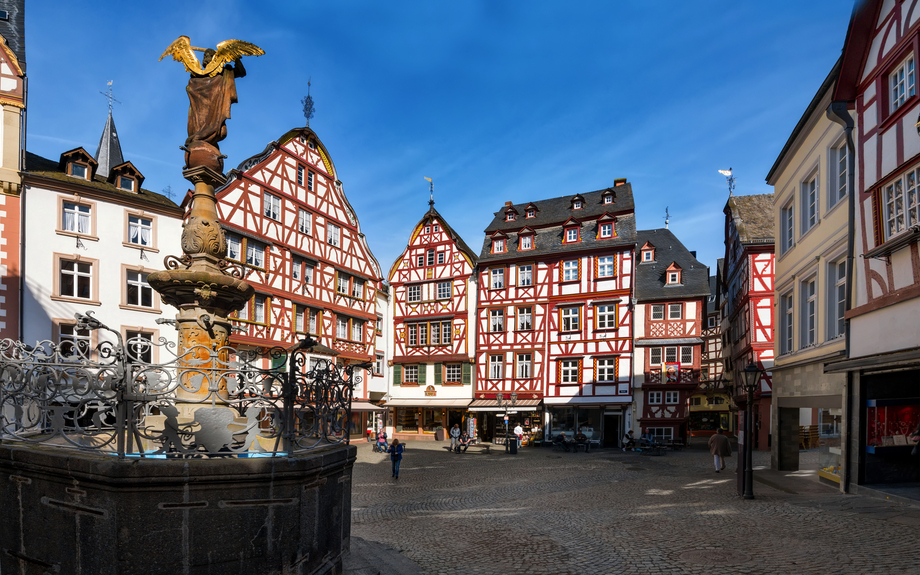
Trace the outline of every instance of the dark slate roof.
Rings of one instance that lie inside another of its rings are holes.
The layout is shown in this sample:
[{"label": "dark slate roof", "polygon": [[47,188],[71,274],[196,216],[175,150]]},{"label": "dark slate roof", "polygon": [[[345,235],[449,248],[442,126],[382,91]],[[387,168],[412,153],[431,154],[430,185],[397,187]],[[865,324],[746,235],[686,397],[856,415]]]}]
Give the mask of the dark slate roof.
[{"label": "dark slate roof", "polygon": [[730,214],[733,218],[741,243],[774,243],[773,193],[743,196],[733,196],[729,198],[725,208],[726,215]]},{"label": "dark slate roof", "polygon": [[[633,196],[630,184],[626,183],[613,187],[586,193],[511,205],[519,214],[514,221],[506,221],[505,214],[508,204],[494,214],[494,218],[485,230],[485,236],[479,259],[481,263],[525,256],[530,257],[602,248],[612,246],[636,245],[636,233]],[[582,242],[563,245],[563,224],[571,218],[580,222]],[[598,239],[598,218],[608,213],[616,218],[615,229],[617,234],[614,238]],[[534,248],[523,252],[518,252],[517,233],[524,228],[534,229]],[[500,231],[507,235],[507,252],[499,254],[491,254],[492,233]],[[608,190],[616,196],[613,204],[602,204],[602,197]],[[577,195],[583,200],[583,208],[572,209],[572,199]],[[528,205],[536,208],[536,218],[524,218]]]},{"label": "dark slate roof", "polygon": [[106,179],[109,175],[112,168],[124,163],[120,142],[118,138],[111,110],[110,108],[108,116],[96,153],[95,158],[98,163],[97,173]]},{"label": "dark slate roof", "polygon": [[6,10],[9,18],[5,21],[0,20],[0,33],[6,41],[7,45],[16,56],[24,73],[26,72],[25,48],[26,48],[25,36],[24,13],[25,9],[23,0],[0,0],[0,10]]},{"label": "dark slate roof", "polygon": [[[710,292],[708,268],[696,259],[668,228],[637,231],[637,245],[642,248],[647,242],[655,246],[655,260],[651,262],[637,262],[636,267],[635,288],[636,300],[644,301],[708,296]],[[682,285],[666,286],[666,269],[674,262],[682,269]]]},{"label": "dark slate roof", "polygon": [[141,188],[136,193],[120,189],[97,173],[92,181],[78,179],[66,174],[59,161],[55,161],[42,157],[30,152],[26,152],[26,163],[24,171],[26,175],[54,180],[71,185],[76,184],[97,190],[133,203],[146,203],[180,211],[179,206],[167,197],[161,194]]}]

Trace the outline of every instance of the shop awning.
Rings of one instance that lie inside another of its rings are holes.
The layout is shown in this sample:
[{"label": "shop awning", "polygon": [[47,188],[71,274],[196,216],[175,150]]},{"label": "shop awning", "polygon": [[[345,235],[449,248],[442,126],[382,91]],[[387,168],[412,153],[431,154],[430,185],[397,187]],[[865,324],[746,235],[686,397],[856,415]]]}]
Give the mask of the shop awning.
[{"label": "shop awning", "polygon": [[[496,400],[492,399],[483,399],[481,400],[474,400],[469,406],[469,411],[505,411],[506,407],[500,406]],[[516,402],[514,406],[507,406],[507,411],[523,411],[532,410],[540,406],[541,399],[521,399]]]},{"label": "shop awning", "polygon": [[384,408],[365,401],[352,401],[352,411],[383,411],[386,409]]},{"label": "shop awning", "polygon": [[468,406],[471,400],[470,399],[430,398],[395,398],[388,401],[384,407],[424,407],[428,408],[441,407],[464,408]]}]

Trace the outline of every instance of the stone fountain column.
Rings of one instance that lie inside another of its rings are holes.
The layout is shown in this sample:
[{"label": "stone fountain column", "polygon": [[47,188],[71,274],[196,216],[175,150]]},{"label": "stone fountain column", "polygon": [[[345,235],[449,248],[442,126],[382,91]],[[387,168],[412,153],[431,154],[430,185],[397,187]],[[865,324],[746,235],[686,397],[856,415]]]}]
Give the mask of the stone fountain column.
[{"label": "stone fountain column", "polygon": [[[225,235],[219,223],[214,189],[227,181],[224,175],[208,166],[197,166],[183,170],[183,176],[195,185],[191,205],[181,236],[182,257],[166,257],[167,270],[150,273],[147,281],[161,296],[165,302],[177,308],[178,349],[180,370],[195,360],[197,369],[218,369],[228,361],[227,352],[223,350],[214,365],[196,363],[210,358],[210,350],[224,349],[228,346],[231,326],[227,316],[242,308],[254,293],[254,289],[242,279],[239,269],[229,264],[225,258],[227,246]],[[180,399],[202,400],[212,393],[220,395],[227,390],[222,377],[212,377],[210,383],[204,381],[196,391],[187,391],[192,385],[185,381],[178,391]]]}]

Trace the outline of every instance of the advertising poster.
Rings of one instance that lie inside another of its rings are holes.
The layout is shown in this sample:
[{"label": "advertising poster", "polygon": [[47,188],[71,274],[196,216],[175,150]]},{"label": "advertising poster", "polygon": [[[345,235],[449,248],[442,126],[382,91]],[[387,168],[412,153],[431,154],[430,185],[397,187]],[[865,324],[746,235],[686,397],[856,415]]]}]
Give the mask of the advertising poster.
[{"label": "advertising poster", "polygon": [[680,370],[680,364],[677,362],[669,362],[665,364],[665,383],[678,383],[679,376]]}]

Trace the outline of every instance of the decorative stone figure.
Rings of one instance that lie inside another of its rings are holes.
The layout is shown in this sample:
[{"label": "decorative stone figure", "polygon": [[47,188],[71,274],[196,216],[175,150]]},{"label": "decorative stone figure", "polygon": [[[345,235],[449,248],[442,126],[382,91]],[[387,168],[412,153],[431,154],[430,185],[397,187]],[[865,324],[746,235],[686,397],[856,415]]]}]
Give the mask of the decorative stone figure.
[{"label": "decorative stone figure", "polygon": [[[218,44],[217,50],[192,47],[188,36],[181,36],[166,49],[160,60],[170,54],[173,59],[182,63],[191,76],[187,88],[190,103],[188,121],[188,137],[185,144],[186,158],[186,169],[204,166],[223,173],[223,158],[217,144],[227,136],[226,122],[230,117],[230,106],[237,101],[235,79],[246,75],[240,59],[245,55],[263,55],[264,51],[253,44],[238,40],[227,40]],[[199,63],[194,51],[204,51],[203,68]]]}]

